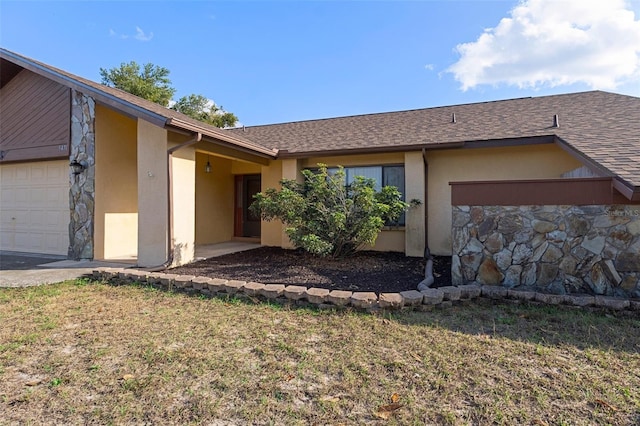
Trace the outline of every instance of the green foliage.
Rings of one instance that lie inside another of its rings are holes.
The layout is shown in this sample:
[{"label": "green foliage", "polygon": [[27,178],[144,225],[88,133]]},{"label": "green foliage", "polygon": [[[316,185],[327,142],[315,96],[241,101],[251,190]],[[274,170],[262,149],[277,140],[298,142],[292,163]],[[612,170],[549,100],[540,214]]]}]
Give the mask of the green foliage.
[{"label": "green foliage", "polygon": [[100,74],[102,78],[102,84],[119,89],[167,107],[171,99],[175,92],[168,77],[170,72],[167,68],[162,67],[148,63],[143,65],[142,69],[134,60],[128,63],[122,63],[120,67],[109,69],[100,68]]},{"label": "green foliage", "polygon": [[234,127],[238,119],[233,113],[227,112],[207,98],[202,95],[192,94],[181,98],[170,108],[200,121],[202,121],[220,128],[230,127]]},{"label": "green foliage", "polygon": [[339,257],[350,255],[366,244],[373,244],[386,221],[396,221],[409,205],[401,200],[401,194],[395,186],[385,186],[379,191],[375,191],[375,180],[357,176],[352,184],[346,185],[344,168],[340,167],[335,174],[329,174],[326,165],[320,164],[318,173],[306,169],[302,173],[305,179],[302,183],[286,179],[281,181],[282,190],[271,188],[256,195],[256,200],[250,208],[264,220],[280,219],[285,225],[287,234],[295,246],[317,255]]},{"label": "green foliage", "polygon": [[[100,74],[102,78],[102,84],[122,90],[153,102],[165,107],[169,107],[170,101],[177,90],[171,86],[169,77],[170,71],[166,68],[149,63],[145,64],[141,67],[134,61],[123,63],[118,67],[109,69],[100,68]],[[238,119],[234,114],[226,111],[204,96],[197,94],[192,94],[181,98],[170,108],[198,120],[220,128],[236,126]]]}]

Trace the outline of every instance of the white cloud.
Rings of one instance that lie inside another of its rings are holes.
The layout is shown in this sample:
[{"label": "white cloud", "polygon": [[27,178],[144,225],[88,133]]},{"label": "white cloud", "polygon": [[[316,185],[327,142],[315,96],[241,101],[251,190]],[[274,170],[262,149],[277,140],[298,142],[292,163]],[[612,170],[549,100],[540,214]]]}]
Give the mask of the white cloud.
[{"label": "white cloud", "polygon": [[136,39],[140,41],[150,41],[153,37],[153,31],[148,34],[145,33],[140,27],[136,27],[136,33],[134,37]]},{"label": "white cloud", "polygon": [[426,64],[425,67],[425,69],[430,71],[434,70],[434,64]]},{"label": "white cloud", "polygon": [[112,37],[123,39],[133,38],[139,41],[150,41],[153,37],[153,32],[148,33],[148,34],[144,32],[141,28],[136,26],[136,34],[134,35],[122,34],[118,33],[112,29],[109,30],[109,36]]},{"label": "white cloud", "polygon": [[503,18],[495,28],[486,29],[475,42],[459,44],[456,49],[462,57],[447,69],[461,85],[463,91],[483,84],[496,85],[505,84],[525,88],[533,88],[583,83],[595,89],[613,89],[624,83],[640,78],[640,20],[636,19],[633,10],[622,0],[524,0],[510,12],[510,17]]}]

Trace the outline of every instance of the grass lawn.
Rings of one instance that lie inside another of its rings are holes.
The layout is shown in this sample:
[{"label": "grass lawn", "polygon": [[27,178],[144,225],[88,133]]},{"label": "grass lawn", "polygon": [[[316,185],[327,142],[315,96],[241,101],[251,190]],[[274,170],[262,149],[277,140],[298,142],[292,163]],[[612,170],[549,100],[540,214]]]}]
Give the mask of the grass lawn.
[{"label": "grass lawn", "polygon": [[236,299],[206,299],[135,286],[115,287],[97,283],[80,281],[25,289],[0,289],[0,424],[199,424],[229,425],[260,424],[520,424],[539,425],[636,424],[640,422],[640,318],[549,307],[479,304],[475,303],[441,310],[372,315],[348,311],[339,312],[289,308],[271,304],[254,304]]}]

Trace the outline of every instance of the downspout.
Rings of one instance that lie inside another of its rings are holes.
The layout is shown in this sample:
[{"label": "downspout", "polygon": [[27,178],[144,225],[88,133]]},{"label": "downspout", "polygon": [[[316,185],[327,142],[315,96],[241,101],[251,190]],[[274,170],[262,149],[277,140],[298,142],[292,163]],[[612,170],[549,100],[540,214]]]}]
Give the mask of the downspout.
[{"label": "downspout", "polygon": [[426,149],[422,147],[422,154],[424,165],[424,210],[425,208],[424,217],[425,243],[424,257],[429,259],[430,255],[430,251],[428,245],[428,163],[426,155]]},{"label": "downspout", "polygon": [[154,272],[166,269],[173,263],[174,258],[173,229],[173,176],[172,163],[173,153],[183,148],[199,142],[202,140],[202,133],[198,132],[194,138],[167,150],[167,194],[168,198],[167,209],[167,215],[168,219],[167,228],[167,259],[163,264],[156,266],[144,268],[139,268],[145,271]]}]

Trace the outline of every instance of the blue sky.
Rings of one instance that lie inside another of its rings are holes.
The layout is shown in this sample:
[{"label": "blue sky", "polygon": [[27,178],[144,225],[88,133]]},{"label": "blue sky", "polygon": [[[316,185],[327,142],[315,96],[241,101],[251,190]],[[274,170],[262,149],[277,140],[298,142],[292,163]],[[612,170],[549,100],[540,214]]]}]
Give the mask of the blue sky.
[{"label": "blue sky", "polygon": [[74,1],[0,1],[0,46],[98,82],[100,67],[111,68],[128,61],[149,62],[169,68],[177,97],[193,93],[203,94],[239,117],[242,124],[253,125],[418,108],[599,89],[640,96],[640,0],[410,1],[232,1],[140,1]]}]

